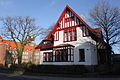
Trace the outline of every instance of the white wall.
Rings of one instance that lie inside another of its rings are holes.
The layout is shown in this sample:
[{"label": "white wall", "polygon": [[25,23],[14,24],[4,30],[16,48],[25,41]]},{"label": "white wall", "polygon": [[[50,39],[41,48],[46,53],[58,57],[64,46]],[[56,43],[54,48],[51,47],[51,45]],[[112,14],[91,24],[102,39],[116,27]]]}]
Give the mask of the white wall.
[{"label": "white wall", "polygon": [[[41,60],[40,58],[41,64],[47,64],[50,65],[48,64],[57,65],[96,65],[97,63],[97,50],[95,44],[96,46],[96,42],[90,37],[83,37],[82,34],[82,30],[81,28],[83,27],[78,27],[76,28],[77,32],[77,41],[65,42],[63,40],[64,35],[64,31],[62,30],[63,31],[59,31],[59,41],[54,41],[54,46],[56,46],[62,44],[70,44],[74,46],[75,46],[74,51],[74,62],[45,62],[43,63],[43,52],[42,50],[41,53]],[[71,24],[70,25],[70,27],[72,26],[76,26],[76,25],[81,23],[79,22],[78,24],[78,19],[70,10],[70,16],[74,16],[75,18],[75,20],[74,21],[70,21],[66,23],[65,22],[65,18],[69,17],[68,13],[65,13],[65,15],[61,21],[59,23],[61,24],[59,28],[61,28],[59,29],[69,27],[69,26],[67,26],[67,24]],[[84,49],[85,51],[85,62],[79,62],[79,49]],[[45,52],[49,52],[50,50],[46,51],[44,51]]]},{"label": "white wall", "polygon": [[[42,51],[41,50],[40,56],[41,54],[40,60],[40,64],[53,65],[96,65],[97,63],[97,50],[95,44],[96,46],[96,42],[95,41],[90,38],[92,37],[84,37],[82,36],[82,32],[81,27],[77,27],[76,31],[77,29],[77,41],[67,42],[63,42],[63,34],[64,36],[63,31],[59,31],[59,41],[54,41],[54,46],[61,44],[70,44],[75,46],[74,51],[74,62],[43,62],[43,52],[49,52],[52,50]],[[79,62],[79,49],[85,49],[85,62]]]}]

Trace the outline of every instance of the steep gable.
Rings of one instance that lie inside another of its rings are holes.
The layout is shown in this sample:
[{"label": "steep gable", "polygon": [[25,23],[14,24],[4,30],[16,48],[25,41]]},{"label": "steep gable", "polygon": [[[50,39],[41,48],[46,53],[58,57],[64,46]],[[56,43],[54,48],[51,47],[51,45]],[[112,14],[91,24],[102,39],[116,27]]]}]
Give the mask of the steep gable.
[{"label": "steep gable", "polygon": [[64,9],[58,20],[54,26],[54,27],[50,33],[44,38],[37,48],[40,48],[38,47],[42,46],[43,41],[48,40],[53,40],[54,38],[55,31],[56,32],[62,30],[68,29],[72,27],[76,27],[85,26],[91,33],[95,38],[93,39],[100,38],[98,35],[98,34],[95,33],[100,33],[101,32],[99,28],[99,30],[97,29],[93,29],[89,26],[88,26],[86,22],[82,20],[83,19],[79,16],[67,5]]}]

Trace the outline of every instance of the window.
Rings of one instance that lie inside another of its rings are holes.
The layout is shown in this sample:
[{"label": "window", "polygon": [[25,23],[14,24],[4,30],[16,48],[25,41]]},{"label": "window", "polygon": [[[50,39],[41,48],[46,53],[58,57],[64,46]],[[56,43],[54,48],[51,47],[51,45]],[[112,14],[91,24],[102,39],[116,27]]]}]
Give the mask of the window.
[{"label": "window", "polygon": [[40,59],[39,56],[35,56],[34,59]]},{"label": "window", "polygon": [[23,59],[28,59],[28,56],[22,56]]},{"label": "window", "polygon": [[70,41],[72,41],[72,31],[69,31],[70,35]]},{"label": "window", "polygon": [[71,49],[67,49],[55,50],[53,54],[53,52],[44,52],[43,55],[43,61],[46,62],[69,62],[73,61],[74,56],[73,58],[74,54],[73,56],[74,52],[73,53],[74,50],[70,48]]},{"label": "window", "polygon": [[59,39],[59,31],[57,31],[56,33],[55,31],[54,37],[54,41],[58,41]]},{"label": "window", "polygon": [[85,53],[84,49],[79,49],[79,60],[80,62],[84,62],[85,60]]},{"label": "window", "polygon": [[68,41],[68,32],[64,32],[64,35],[65,39],[64,37],[65,41]]},{"label": "window", "polygon": [[77,40],[77,35],[76,28],[72,28],[74,29],[69,29],[64,31],[64,42],[75,41]]},{"label": "window", "polygon": [[39,55],[39,52],[34,52],[34,55]]},{"label": "window", "polygon": [[73,30],[73,40],[77,40],[77,34],[76,30]]},{"label": "window", "polygon": [[28,51],[26,51],[22,53],[25,55],[28,55]]},{"label": "window", "polygon": [[52,41],[44,41],[44,43],[45,45],[52,44]]},{"label": "window", "polygon": [[57,62],[64,61],[62,62],[67,61],[68,61],[68,53],[67,49],[62,49],[64,50],[56,50],[56,53],[55,58],[56,56],[55,61]]},{"label": "window", "polygon": [[80,23],[80,22],[78,18],[77,18],[76,22],[78,26]]},{"label": "window", "polygon": [[53,60],[53,52],[44,52],[43,55],[43,59],[44,57],[43,61],[46,62],[52,62]]},{"label": "window", "polygon": [[73,50],[74,49],[64,49],[60,50],[56,50],[55,53],[55,62],[66,62],[73,61],[73,52],[72,54]]},{"label": "window", "polygon": [[82,29],[83,33],[82,31],[83,37],[88,36],[89,36],[89,31],[87,27],[86,26],[82,26]]}]

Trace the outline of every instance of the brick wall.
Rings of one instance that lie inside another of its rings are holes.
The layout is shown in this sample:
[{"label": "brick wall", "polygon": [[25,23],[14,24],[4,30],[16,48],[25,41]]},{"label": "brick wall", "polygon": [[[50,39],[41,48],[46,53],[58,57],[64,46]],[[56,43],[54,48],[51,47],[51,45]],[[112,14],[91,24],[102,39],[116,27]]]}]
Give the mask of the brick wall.
[{"label": "brick wall", "polygon": [[3,66],[5,65],[5,61],[6,49],[5,44],[0,44],[0,65]]}]

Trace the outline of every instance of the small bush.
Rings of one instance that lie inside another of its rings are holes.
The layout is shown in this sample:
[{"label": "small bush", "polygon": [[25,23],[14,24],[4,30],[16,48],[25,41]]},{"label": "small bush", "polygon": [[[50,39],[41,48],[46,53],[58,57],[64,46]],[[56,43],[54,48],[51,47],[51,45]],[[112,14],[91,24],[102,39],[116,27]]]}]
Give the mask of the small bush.
[{"label": "small bush", "polygon": [[86,72],[87,70],[85,66],[79,65],[75,65],[71,66],[67,65],[31,65],[30,67],[26,69],[27,72],[31,72],[40,73],[51,73],[64,74],[81,74]]},{"label": "small bush", "polygon": [[25,69],[21,68],[17,68],[14,70],[14,74],[23,74],[25,71]]},{"label": "small bush", "polygon": [[27,68],[28,68],[32,65],[34,64],[30,61],[31,62],[24,62],[22,63],[22,67]]}]

